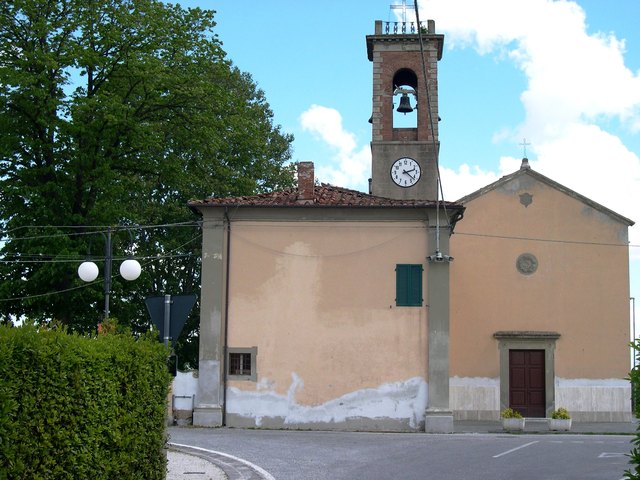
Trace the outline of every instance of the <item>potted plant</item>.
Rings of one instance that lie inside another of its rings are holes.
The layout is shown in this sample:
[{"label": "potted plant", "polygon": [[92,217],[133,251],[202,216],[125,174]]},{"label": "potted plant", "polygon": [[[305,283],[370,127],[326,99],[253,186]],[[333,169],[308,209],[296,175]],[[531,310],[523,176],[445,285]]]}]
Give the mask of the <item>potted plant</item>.
[{"label": "potted plant", "polygon": [[549,429],[553,431],[566,431],[570,430],[571,426],[571,418],[568,411],[564,408],[560,407],[552,413],[551,418],[549,422]]},{"label": "potted plant", "polygon": [[521,414],[517,411],[510,408],[505,408],[501,413],[502,425],[504,430],[511,431],[520,431],[524,430],[525,420]]}]

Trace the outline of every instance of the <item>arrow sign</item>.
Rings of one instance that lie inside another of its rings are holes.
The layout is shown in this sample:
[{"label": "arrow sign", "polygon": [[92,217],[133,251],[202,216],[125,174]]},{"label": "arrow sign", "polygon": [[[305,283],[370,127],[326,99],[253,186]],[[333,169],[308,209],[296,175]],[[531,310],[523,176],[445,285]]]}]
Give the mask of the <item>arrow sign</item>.
[{"label": "arrow sign", "polygon": [[[165,340],[165,321],[168,320],[169,325],[168,332],[173,346],[181,332],[188,316],[197,298],[195,294],[190,294],[186,295],[177,295],[173,296],[169,295],[153,297],[148,297],[144,300],[154,325],[159,330],[161,342]],[[165,318],[168,311],[168,318]]]}]

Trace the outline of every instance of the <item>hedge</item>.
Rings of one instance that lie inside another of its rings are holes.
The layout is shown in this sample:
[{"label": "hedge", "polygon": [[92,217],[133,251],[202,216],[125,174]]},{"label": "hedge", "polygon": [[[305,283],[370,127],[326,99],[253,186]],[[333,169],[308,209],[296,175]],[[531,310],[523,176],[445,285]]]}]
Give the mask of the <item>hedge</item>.
[{"label": "hedge", "polygon": [[19,327],[0,326],[0,479],[164,479],[166,475],[165,432],[166,399],[171,378],[166,368],[167,352],[163,345],[149,338],[136,339],[129,335],[111,334],[86,337],[68,333],[61,329],[43,329],[30,325]]},{"label": "hedge", "polygon": [[[629,463],[633,467],[625,471],[624,478],[631,480],[640,480],[640,425],[636,429],[636,434],[632,443],[634,446],[629,455]],[[631,371],[629,375],[629,379],[631,383],[631,397],[634,415],[640,419],[640,366],[638,362],[634,362],[635,367]],[[630,344],[636,360],[640,360],[640,340],[636,339]]]}]

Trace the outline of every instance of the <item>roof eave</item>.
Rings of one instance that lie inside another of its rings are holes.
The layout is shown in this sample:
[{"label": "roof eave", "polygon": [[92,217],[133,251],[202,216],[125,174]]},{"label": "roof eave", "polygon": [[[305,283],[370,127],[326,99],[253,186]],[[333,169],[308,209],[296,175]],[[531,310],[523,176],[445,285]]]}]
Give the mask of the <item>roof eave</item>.
[{"label": "roof eave", "polygon": [[507,183],[513,179],[519,176],[528,174],[540,181],[586,204],[592,208],[603,213],[628,226],[633,226],[635,222],[573,190],[530,168],[523,168],[511,174],[505,175],[496,181],[457,200],[455,203],[465,204]]}]

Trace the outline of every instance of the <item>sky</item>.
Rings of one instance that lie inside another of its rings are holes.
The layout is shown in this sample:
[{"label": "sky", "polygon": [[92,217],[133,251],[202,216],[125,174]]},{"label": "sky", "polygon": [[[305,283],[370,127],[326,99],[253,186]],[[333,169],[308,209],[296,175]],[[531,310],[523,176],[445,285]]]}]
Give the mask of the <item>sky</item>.
[{"label": "sky", "polygon": [[[525,151],[533,169],[632,220],[640,223],[640,29],[636,28],[640,12],[640,0],[418,0],[420,20],[435,19],[436,32],[445,35],[443,58],[439,63],[440,162],[444,199],[451,202],[518,169]],[[391,7],[403,0],[244,0],[180,0],[181,6],[216,10],[217,33],[230,60],[241,70],[251,73],[274,111],[274,122],[293,135],[293,161],[314,161],[319,181],[367,192],[370,168],[372,65],[367,58],[365,36],[374,33],[374,20],[396,21],[403,10]],[[640,226],[630,227],[631,297],[635,297],[637,332],[640,336]],[[407,0],[407,20],[413,19],[413,0]]]}]

